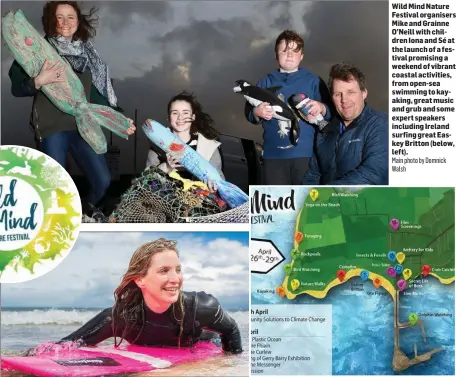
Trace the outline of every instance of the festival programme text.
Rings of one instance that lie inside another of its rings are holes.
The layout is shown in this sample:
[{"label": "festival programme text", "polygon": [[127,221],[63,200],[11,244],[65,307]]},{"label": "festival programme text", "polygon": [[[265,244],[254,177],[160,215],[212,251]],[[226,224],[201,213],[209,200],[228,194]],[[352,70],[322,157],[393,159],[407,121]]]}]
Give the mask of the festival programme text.
[{"label": "festival programme text", "polygon": [[251,305],[251,375],[328,375],[332,374],[332,310],[331,305]]},{"label": "festival programme text", "polygon": [[455,175],[447,173],[456,165],[454,128],[456,120],[454,99],[456,68],[456,4],[452,1],[393,1],[390,5],[391,16],[390,73],[391,95],[390,99],[392,120],[390,137],[391,151],[391,171],[390,184],[396,185],[409,184],[423,184],[423,179],[432,186],[434,181],[436,185],[453,185]]}]

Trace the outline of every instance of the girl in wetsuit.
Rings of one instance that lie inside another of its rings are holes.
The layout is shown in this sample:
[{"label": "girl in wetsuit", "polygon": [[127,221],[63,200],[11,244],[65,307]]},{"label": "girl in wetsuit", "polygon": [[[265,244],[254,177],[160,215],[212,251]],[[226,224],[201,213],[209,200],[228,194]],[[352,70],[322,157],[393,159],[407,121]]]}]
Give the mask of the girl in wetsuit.
[{"label": "girl in wetsuit", "polygon": [[[131,344],[147,346],[190,347],[200,340],[208,337],[203,334],[204,329],[219,333],[221,337],[222,347],[225,352],[242,353],[241,337],[237,324],[222,308],[216,298],[204,292],[182,292],[183,279],[176,243],[162,238],[143,244],[133,253],[128,269],[114,294],[115,298],[114,306],[103,311],[79,329],[62,339],[58,343],[69,341],[76,342],[78,346],[91,346],[113,337],[117,347],[125,340]],[[32,350],[29,355],[35,354]]]}]

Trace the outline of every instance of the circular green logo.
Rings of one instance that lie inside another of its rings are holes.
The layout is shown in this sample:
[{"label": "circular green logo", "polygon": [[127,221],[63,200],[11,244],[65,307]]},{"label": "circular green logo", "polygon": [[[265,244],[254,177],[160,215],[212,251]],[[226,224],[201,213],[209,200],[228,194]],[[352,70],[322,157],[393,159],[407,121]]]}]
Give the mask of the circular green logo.
[{"label": "circular green logo", "polygon": [[53,269],[67,256],[74,244],[78,235],[82,212],[80,198],[76,187],[70,176],[55,160],[36,150],[29,148],[17,146],[0,146],[0,283],[14,283],[26,281],[39,277]]}]

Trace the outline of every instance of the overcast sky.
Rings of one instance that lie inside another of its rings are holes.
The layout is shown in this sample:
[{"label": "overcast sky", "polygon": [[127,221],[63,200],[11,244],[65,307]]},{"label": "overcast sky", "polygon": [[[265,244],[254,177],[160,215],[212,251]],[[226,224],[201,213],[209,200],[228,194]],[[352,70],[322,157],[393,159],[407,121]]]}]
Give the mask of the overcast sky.
[{"label": "overcast sky", "polygon": [[183,269],[184,291],[204,291],[213,295],[228,309],[247,309],[249,301],[249,267],[248,232],[236,232],[176,233],[98,232],[81,232],[73,249],[57,268],[43,276],[25,283],[9,284],[1,284],[1,306],[48,307],[107,307],[113,304],[113,293],[127,269],[129,261],[135,249],[144,243],[161,237],[177,240]]},{"label": "overcast sky", "polygon": [[[277,67],[273,49],[275,39],[283,29],[292,28],[302,34],[305,40],[305,54],[303,65],[327,81],[330,66],[344,60],[351,60],[366,74],[369,93],[368,100],[373,108],[387,112],[388,106],[388,1],[321,1],[317,2],[193,1],[152,2],[146,1],[113,2],[85,2],[85,9],[94,4],[99,7],[100,22],[95,42],[97,49],[110,68],[120,106],[126,110],[126,115],[133,118],[135,109],[138,109],[138,126],[149,117],[165,123],[167,102],[174,95],[185,89],[195,92],[204,108],[216,120],[216,128],[223,133],[261,141],[263,130],[248,123],[243,116],[243,97],[232,92],[234,81],[241,78],[255,83],[266,74]],[[34,145],[32,133],[27,130],[32,99],[13,97],[10,92],[10,81],[7,75],[13,57],[2,43],[2,144]],[[1,1],[2,15],[7,10],[21,8],[31,23],[40,31],[43,2]],[[113,142],[121,148],[121,173],[133,173],[134,159],[134,137],[126,141],[115,136]],[[144,167],[149,143],[140,129],[137,138],[138,148],[136,159],[139,172]]]}]

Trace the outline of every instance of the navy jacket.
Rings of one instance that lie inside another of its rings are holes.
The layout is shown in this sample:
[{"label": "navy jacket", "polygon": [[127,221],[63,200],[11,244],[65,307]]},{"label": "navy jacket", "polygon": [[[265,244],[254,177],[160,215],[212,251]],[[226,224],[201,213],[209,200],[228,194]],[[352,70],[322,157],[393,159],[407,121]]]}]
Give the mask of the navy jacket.
[{"label": "navy jacket", "polygon": [[[299,93],[304,93],[311,99],[326,104],[326,112],[325,119],[328,120],[332,117],[328,104],[331,104],[329,93],[325,84],[319,77],[304,68],[299,68],[297,72],[286,73],[275,70],[259,81],[256,86],[263,88],[282,86],[276,93],[277,97],[280,93],[284,95],[285,102],[288,103],[288,98],[294,94]],[[262,120],[264,130],[263,159],[287,159],[307,157],[311,157],[313,151],[315,131],[315,127],[299,119],[300,131],[300,135],[297,146],[286,149],[277,148],[280,146],[285,147],[290,145],[290,141],[289,137],[281,137],[279,133],[279,127],[277,119],[272,118],[270,121]],[[253,107],[247,101],[245,110],[247,120],[253,124],[258,124],[253,113]]]},{"label": "navy jacket", "polygon": [[354,120],[340,135],[340,119],[333,117],[331,123],[324,128],[322,132],[318,134],[316,151],[311,160],[309,170],[303,179],[302,185],[388,185],[388,170],[389,147],[388,140],[389,134],[387,114],[372,110],[366,105],[359,117]]}]

